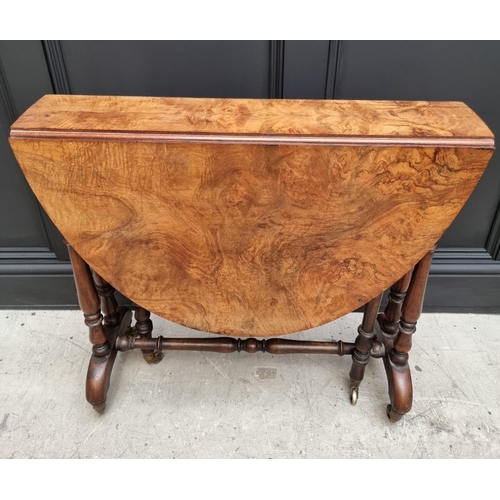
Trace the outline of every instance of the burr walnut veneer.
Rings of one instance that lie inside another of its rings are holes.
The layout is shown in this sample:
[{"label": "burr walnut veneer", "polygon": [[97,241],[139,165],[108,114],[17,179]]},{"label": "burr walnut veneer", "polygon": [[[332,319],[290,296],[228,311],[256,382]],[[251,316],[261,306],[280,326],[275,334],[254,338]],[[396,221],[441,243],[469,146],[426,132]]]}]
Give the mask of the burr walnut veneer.
[{"label": "burr walnut veneer", "polygon": [[[140,348],[149,362],[158,362],[166,349],[232,350],[352,354],[351,401],[355,404],[366,364],[371,356],[383,358],[388,377],[391,403],[387,414],[396,421],[411,408],[411,379],[407,356],[420,312],[434,246],[458,213],[479,180],[495,148],[492,133],[463,102],[332,101],[290,100],[209,99],[52,95],[41,98],[12,125],[10,144],[35,195],[68,242],[78,293],[94,347],[87,382],[87,400],[102,412],[115,353]],[[329,322],[366,304],[365,315],[355,343],[329,342],[304,342],[267,338],[300,331]],[[187,327],[217,334],[257,338],[153,339],[150,311]],[[135,324],[131,329],[131,310],[117,305],[113,295],[114,287],[135,303]],[[380,297],[392,285],[387,308],[379,314]]]}]

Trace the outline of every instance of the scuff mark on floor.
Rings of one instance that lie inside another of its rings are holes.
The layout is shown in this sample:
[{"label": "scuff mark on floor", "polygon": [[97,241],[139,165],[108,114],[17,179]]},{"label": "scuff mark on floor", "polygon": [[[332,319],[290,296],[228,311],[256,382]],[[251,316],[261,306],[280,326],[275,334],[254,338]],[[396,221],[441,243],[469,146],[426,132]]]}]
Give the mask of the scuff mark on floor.
[{"label": "scuff mark on floor", "polygon": [[7,421],[10,414],[8,413],[6,413],[3,418],[2,421],[1,423],[0,421],[0,435],[7,427]]},{"label": "scuff mark on floor", "polygon": [[254,375],[257,379],[261,380],[270,379],[276,379],[277,373],[277,372],[276,368],[260,367],[255,369]]}]

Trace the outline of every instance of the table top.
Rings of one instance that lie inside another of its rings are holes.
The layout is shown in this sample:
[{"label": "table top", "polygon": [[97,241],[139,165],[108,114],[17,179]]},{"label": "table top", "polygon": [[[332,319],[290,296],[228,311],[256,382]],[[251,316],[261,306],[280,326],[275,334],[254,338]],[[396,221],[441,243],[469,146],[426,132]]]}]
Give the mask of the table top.
[{"label": "table top", "polygon": [[68,242],[105,279],[133,301],[174,322],[204,331],[236,335],[269,336],[301,331],[334,320],[371,300],[411,269],[446,230],[474,189],[494,150],[493,135],[479,117],[462,102],[428,102],[208,99],[96,96],[44,96],[12,125],[10,143],[25,175],[40,202]]},{"label": "table top", "polygon": [[293,142],[327,144],[381,144],[450,145],[471,144],[488,147],[493,146],[493,134],[471,109],[461,102],[302,100],[178,98],[98,96],[48,95],[42,98],[17,120],[12,128],[12,137],[68,137],[96,139],[204,141],[287,144]]}]

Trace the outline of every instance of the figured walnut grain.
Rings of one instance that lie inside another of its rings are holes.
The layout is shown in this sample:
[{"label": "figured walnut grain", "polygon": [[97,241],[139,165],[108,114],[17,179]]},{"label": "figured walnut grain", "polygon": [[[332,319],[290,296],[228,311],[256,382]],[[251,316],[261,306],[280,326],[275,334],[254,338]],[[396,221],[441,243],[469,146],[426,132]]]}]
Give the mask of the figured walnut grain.
[{"label": "figured walnut grain", "polygon": [[46,95],[18,119],[12,127],[12,137],[44,137],[113,140],[141,140],[190,141],[195,137],[198,142],[205,142],[288,143],[302,141],[319,144],[323,142],[351,144],[366,143],[406,143],[423,146],[456,145],[465,137],[470,145],[474,139],[478,146],[493,147],[493,134],[469,107],[460,102],[368,101],[347,101],[234,99],[167,98],[145,97]]},{"label": "figured walnut grain", "polygon": [[[78,96],[44,97],[14,124],[10,142],[27,179],[41,203],[68,242],[102,278],[139,305],[174,322],[208,332],[248,336],[270,336],[300,331],[334,320],[376,297],[410,270],[442,235],[474,189],[493,152],[492,134],[473,112],[462,103],[287,101],[133,98]],[[278,143],[249,143],[241,139],[249,134],[282,134]],[[308,144],[305,139],[318,136],[326,140],[320,145]],[[184,134],[177,143],[160,134]],[[342,141],[355,138],[355,143],[346,146]],[[298,144],[286,144],[291,136]],[[214,140],[205,141],[207,131]]]}]

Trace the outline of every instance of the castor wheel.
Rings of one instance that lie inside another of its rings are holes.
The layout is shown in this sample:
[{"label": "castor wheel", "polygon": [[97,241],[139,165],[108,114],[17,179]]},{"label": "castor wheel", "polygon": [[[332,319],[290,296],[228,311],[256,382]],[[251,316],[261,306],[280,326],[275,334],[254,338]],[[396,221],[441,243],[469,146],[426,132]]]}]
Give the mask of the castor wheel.
[{"label": "castor wheel", "polygon": [[164,358],[164,354],[162,352],[154,351],[156,352],[148,353],[143,353],[143,356],[145,360],[148,364],[157,364]]},{"label": "castor wheel", "polygon": [[359,389],[357,388],[353,388],[352,386],[351,391],[350,400],[352,405],[356,405],[358,398],[358,393]]}]

